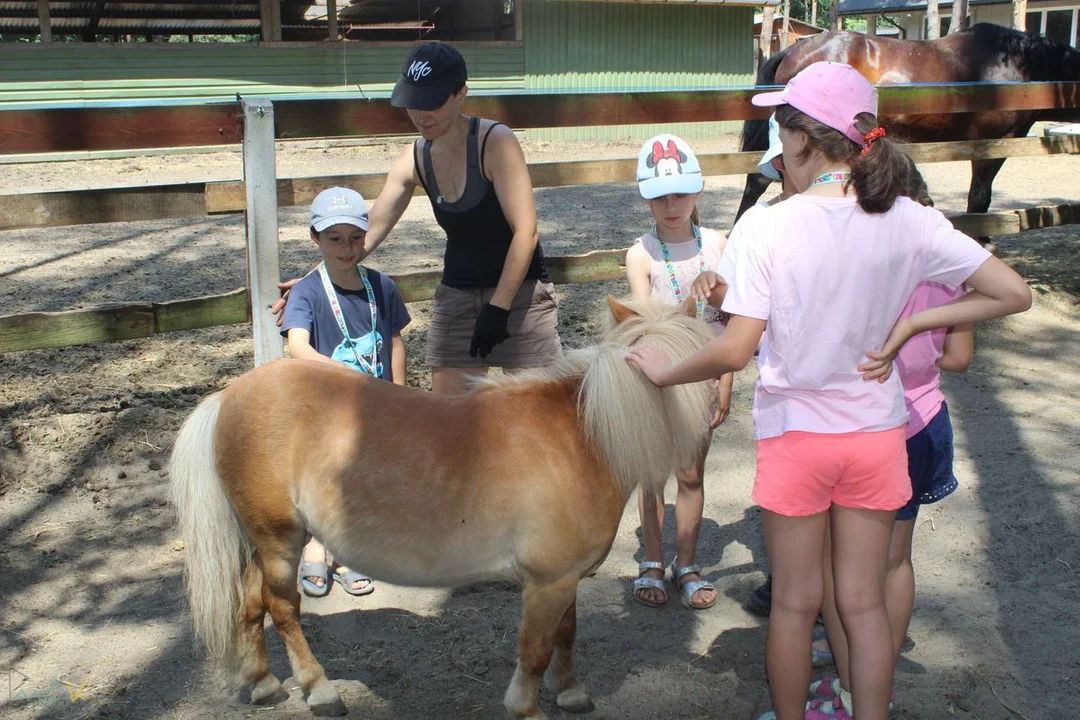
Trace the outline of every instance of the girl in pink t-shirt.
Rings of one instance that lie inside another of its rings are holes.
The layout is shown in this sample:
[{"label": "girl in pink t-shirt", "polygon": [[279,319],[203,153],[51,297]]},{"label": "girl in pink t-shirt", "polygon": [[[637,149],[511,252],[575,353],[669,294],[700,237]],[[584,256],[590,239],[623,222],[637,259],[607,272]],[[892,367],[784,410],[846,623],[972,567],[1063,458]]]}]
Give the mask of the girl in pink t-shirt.
[{"label": "girl in pink t-shirt", "polygon": [[[786,175],[799,195],[743,218],[732,231],[728,246],[739,248],[722,309],[732,315],[724,334],[683,362],[673,365],[660,351],[641,342],[626,357],[659,386],[699,381],[746,366],[767,323],[769,331],[760,353],[754,412],[758,467],[752,496],[763,509],[763,524],[773,579],[766,666],[777,720],[857,717],[861,720],[886,720],[895,659],[884,594],[888,549],[896,513],[911,497],[905,443],[908,417],[900,381],[892,371],[892,361],[908,339],[926,330],[975,322],[1025,310],[1031,305],[1030,289],[1018,274],[953,228],[940,212],[899,196],[908,163],[877,122],[875,88],[851,66],[823,61],[803,69],[782,91],[754,96],[756,106],[777,106]],[[846,633],[844,650],[850,659],[853,708],[807,706],[813,624],[827,596],[834,598]],[[897,320],[916,286],[927,280],[955,289],[966,282],[974,291],[954,302]]]},{"label": "girl in pink t-shirt", "polygon": [[[692,284],[703,270],[718,265],[727,241],[723,234],[699,226],[696,204],[703,190],[703,180],[697,159],[690,147],[680,138],[665,134],[647,140],[639,153],[638,174],[639,190],[654,218],[653,230],[639,237],[627,252],[626,271],[632,295],[637,299],[651,298],[665,304],[677,305],[690,300]],[[676,537],[676,554],[671,566],[672,580],[685,605],[693,609],[706,609],[716,604],[717,596],[714,586],[702,579],[695,558],[704,504],[703,472],[709,445],[706,441],[695,466],[676,471],[678,488],[675,503]],[[663,497],[639,492],[639,505],[645,556],[633,585],[634,598],[645,605],[658,607],[666,603],[662,534],[664,519]],[[713,429],[727,417],[734,374],[729,372],[715,381],[718,394],[716,412],[710,424]],[[721,312],[703,302],[699,308],[701,315],[719,335],[722,330]]]}]

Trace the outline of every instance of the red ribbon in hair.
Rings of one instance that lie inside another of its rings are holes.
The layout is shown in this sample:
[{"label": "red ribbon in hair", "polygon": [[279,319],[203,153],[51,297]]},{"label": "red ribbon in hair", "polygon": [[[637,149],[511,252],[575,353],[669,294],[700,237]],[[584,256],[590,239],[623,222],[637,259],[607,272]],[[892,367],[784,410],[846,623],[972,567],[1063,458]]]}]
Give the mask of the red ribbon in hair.
[{"label": "red ribbon in hair", "polygon": [[886,136],[886,132],[885,128],[878,126],[865,134],[864,139],[865,143],[862,150],[862,154],[868,153],[873,142],[881,138]]}]

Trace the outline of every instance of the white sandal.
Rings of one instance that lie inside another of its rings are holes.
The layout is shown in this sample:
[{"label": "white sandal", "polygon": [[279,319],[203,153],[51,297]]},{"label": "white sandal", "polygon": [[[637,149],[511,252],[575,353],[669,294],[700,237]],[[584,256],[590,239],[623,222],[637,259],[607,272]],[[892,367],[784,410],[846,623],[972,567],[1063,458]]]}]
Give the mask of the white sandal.
[{"label": "white sandal", "polygon": [[701,567],[694,565],[677,568],[677,557],[672,564],[672,581],[679,591],[683,604],[692,609],[699,610],[708,609],[714,605],[719,597],[714,597],[712,601],[703,605],[697,605],[693,603],[693,597],[699,590],[710,590],[715,592],[715,587],[709,582],[702,580],[691,581],[684,584],[681,581],[684,576],[690,574],[701,575]]},{"label": "white sandal", "polygon": [[[648,570],[659,570],[663,574],[665,568],[662,561],[642,561],[639,566],[639,577],[633,581],[633,593],[634,599],[640,603],[649,607],[658,608],[667,603],[667,596],[665,584],[663,578],[659,579],[644,576]],[[659,590],[663,595],[663,601],[657,602],[650,601],[646,599],[640,594],[640,589],[649,588]]]}]

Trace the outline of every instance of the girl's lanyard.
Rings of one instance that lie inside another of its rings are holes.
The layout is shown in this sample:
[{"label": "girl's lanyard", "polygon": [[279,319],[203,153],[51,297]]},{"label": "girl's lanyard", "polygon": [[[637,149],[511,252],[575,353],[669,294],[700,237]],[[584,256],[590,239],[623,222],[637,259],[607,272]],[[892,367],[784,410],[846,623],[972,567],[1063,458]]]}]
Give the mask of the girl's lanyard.
[{"label": "girl's lanyard", "polygon": [[[678,280],[669,249],[666,243],[660,239],[656,225],[654,223],[653,232],[659,243],[671,288],[677,303],[681,305],[684,298],[684,294]],[[706,271],[706,265],[704,256],[702,239],[699,227],[695,224],[691,224],[697,248],[697,256],[700,266],[698,276]],[[696,310],[698,319],[704,319],[705,313],[705,300],[696,298]]]},{"label": "girl's lanyard", "polygon": [[379,343],[375,340],[376,335],[377,309],[374,293],[365,269],[358,265],[357,269],[362,280],[368,300],[371,316],[371,331],[373,338],[370,361],[357,351],[355,341],[351,338],[324,262],[319,267],[319,273],[325,293],[330,304],[333,314],[344,337],[344,343],[347,348],[351,349],[358,363],[363,371],[376,377],[380,377],[378,358]]},{"label": "girl's lanyard", "polygon": [[808,188],[809,189],[819,185],[842,183],[847,183],[852,173],[844,171],[833,171],[820,175],[812,181]]}]

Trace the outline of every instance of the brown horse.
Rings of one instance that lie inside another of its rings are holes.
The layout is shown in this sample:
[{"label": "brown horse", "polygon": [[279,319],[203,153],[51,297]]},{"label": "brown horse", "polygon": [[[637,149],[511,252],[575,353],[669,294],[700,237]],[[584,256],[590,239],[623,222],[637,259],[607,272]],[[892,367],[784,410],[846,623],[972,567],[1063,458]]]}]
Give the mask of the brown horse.
[{"label": "brown horse", "polygon": [[201,402],[179,431],[170,463],[172,494],[185,544],[188,593],[195,630],[213,658],[252,687],[252,703],[274,702],[282,696],[281,684],[271,672],[262,628],[269,611],[310,709],[318,715],[344,715],[345,707],[306,643],[299,621],[298,565],[307,536],[317,536],[340,562],[393,584],[450,587],[483,581],[514,580],[523,584],[523,611],[517,667],[503,701],[515,718],[544,718],[537,701],[541,675],[562,709],[580,711],[592,708],[589,692],[575,677],[572,658],[578,581],[602,564],[614,540],[627,500],[638,485],[656,492],[676,467],[690,466],[707,434],[706,415],[713,390],[706,383],[659,390],[624,359],[626,348],[644,337],[674,358],[686,358],[714,337],[708,327],[679,309],[644,303],[621,304],[609,298],[613,320],[600,345],[570,352],[549,368],[491,380],[465,396],[445,396],[399,387],[341,366],[283,359],[252,370]]},{"label": "brown horse", "polygon": [[[884,84],[931,82],[1057,81],[1080,81],[1080,54],[1069,45],[992,24],[977,24],[969,29],[932,41],[908,41],[869,36],[855,32],[829,32],[812,37],[768,58],[759,71],[757,85],[783,85],[806,66],[818,61],[834,61],[852,65],[873,83]],[[993,111],[931,115],[884,116],[881,121],[897,137],[908,142],[949,141],[1024,137],[1037,120],[1075,120],[1080,110],[1049,111]],[[973,160],[967,212],[983,213],[990,209],[992,182],[1005,159]],[[755,120],[744,123],[742,146],[743,151],[765,151],[768,143],[767,121]],[[749,175],[736,219],[759,199],[771,181],[762,174]]]}]

